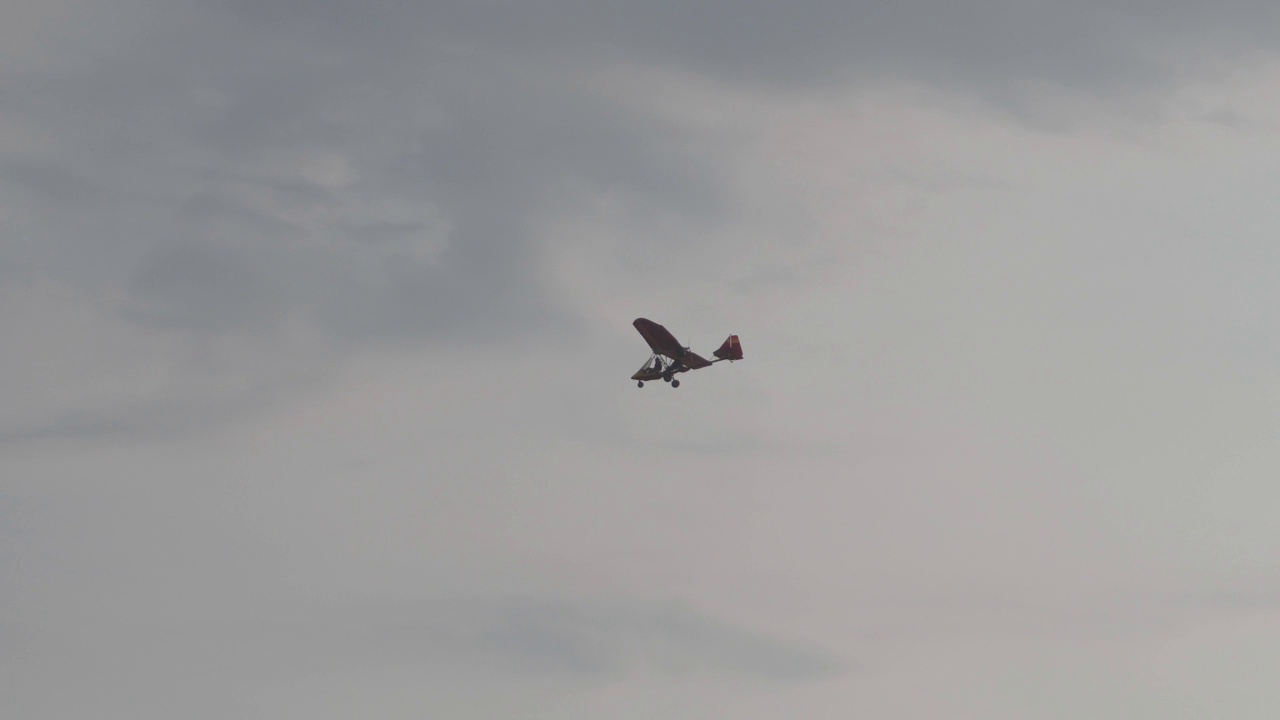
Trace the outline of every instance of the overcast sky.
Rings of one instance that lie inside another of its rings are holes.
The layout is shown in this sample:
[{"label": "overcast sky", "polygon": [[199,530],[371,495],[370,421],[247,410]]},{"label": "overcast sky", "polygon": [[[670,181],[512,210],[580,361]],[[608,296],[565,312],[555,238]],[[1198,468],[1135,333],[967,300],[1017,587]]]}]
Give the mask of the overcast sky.
[{"label": "overcast sky", "polygon": [[[736,2],[144,0],[12,0],[0,12],[0,715],[16,718],[619,718],[1273,718],[1280,703],[1280,376],[1280,282],[1280,6],[1264,2]],[[747,358],[638,390],[628,378],[649,354],[630,321],[643,315],[704,354],[737,332]]]}]

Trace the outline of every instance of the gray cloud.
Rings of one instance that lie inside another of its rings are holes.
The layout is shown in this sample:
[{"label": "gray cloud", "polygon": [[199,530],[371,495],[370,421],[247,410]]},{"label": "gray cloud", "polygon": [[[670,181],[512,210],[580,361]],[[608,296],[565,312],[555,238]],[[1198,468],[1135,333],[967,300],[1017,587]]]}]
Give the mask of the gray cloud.
[{"label": "gray cloud", "polygon": [[699,2],[597,3],[574,0],[544,0],[540,2],[444,2],[421,7],[378,1],[355,11],[337,3],[308,5],[304,11],[292,2],[271,2],[240,6],[245,18],[279,30],[298,28],[356,49],[373,33],[397,50],[416,40],[473,51],[481,49],[573,62],[628,61],[689,68],[745,83],[784,86],[827,84],[886,76],[913,77],[946,85],[960,85],[998,97],[1025,80],[1103,93],[1147,83],[1181,69],[1164,63],[1177,57],[1274,47],[1279,13],[1267,3],[1240,1],[1208,8],[1194,3],[1013,3],[985,0],[958,4],[932,1],[839,3],[822,0],[789,4]]},{"label": "gray cloud", "polygon": [[712,129],[681,126],[643,111],[643,97],[623,105],[586,81],[596,69],[635,66],[695,74],[772,94],[910,78],[1018,110],[1046,89],[1110,96],[1157,87],[1203,58],[1267,48],[1279,14],[1263,4],[1235,3],[1206,14],[1192,6],[1032,3],[759,3],[448,2],[413,5],[378,0],[356,9],[340,3],[193,3],[165,10],[142,1],[104,19],[88,14],[50,21],[50,44],[21,51],[42,61],[7,66],[5,128],[41,141],[0,144],[0,184],[9,192],[3,231],[17,241],[0,250],[10,278],[23,267],[72,286],[107,288],[129,295],[117,307],[147,332],[257,338],[256,353],[298,363],[274,343],[283,322],[309,324],[346,349],[419,342],[476,343],[570,333],[577,317],[557,306],[537,264],[552,228],[603,196],[620,202],[636,234],[652,244],[639,255],[690,258],[684,251],[737,202],[722,181],[736,148]]},{"label": "gray cloud", "polygon": [[[0,638],[8,641],[0,667],[11,661],[14,678],[55,671],[67,680],[64,692],[47,694],[13,687],[3,705],[28,717],[50,717],[94,707],[106,713],[157,715],[190,706],[196,717],[228,717],[255,709],[281,684],[327,684],[315,693],[363,696],[360,677],[403,673],[435,700],[423,709],[446,707],[453,696],[462,695],[461,712],[483,712],[487,703],[499,703],[501,717],[516,717],[519,711],[503,689],[525,683],[582,690],[620,684],[638,675],[703,680],[719,677],[780,686],[839,677],[847,665],[833,655],[724,624],[695,611],[673,607],[515,600],[509,601],[425,605],[412,612],[385,610],[329,618],[313,624],[289,621],[226,626],[213,621],[194,627],[120,625],[110,631],[92,627],[77,633],[0,624]],[[306,707],[306,700],[292,699],[289,708]]]},{"label": "gray cloud", "polygon": [[[1218,627],[1274,607],[1270,347],[1265,308],[1274,306],[1264,128],[1266,92],[1187,88],[1275,56],[1279,11],[1261,3],[749,2],[182,2],[74,0],[13,6],[0,27],[0,569],[0,704],[10,716],[327,717],[977,716],[1043,716],[1067,690],[1092,717],[1168,695],[1150,676],[1169,634],[1203,623],[1210,646]],[[743,334],[749,361],[693,375],[686,389],[636,389],[624,379],[646,354],[627,322],[651,315],[704,353],[730,331]],[[1033,130],[1108,126],[1118,117],[1145,131],[1142,147],[1094,132],[1047,136]]]},{"label": "gray cloud", "polygon": [[[79,67],[71,79],[19,94],[17,120],[56,136],[59,149],[6,164],[3,179],[33,196],[32,208],[20,214],[42,224],[46,261],[56,273],[109,283],[140,274],[134,287],[162,316],[196,330],[240,328],[268,319],[280,305],[305,308],[339,334],[367,338],[439,335],[478,327],[480,336],[552,319],[530,264],[537,221],[584,192],[615,189],[667,211],[703,213],[716,202],[692,142],[674,144],[678,130],[618,110],[549,70],[442,56],[431,42],[397,57],[342,53],[343,42],[287,31],[266,35],[244,22],[206,17],[204,21],[149,33],[135,48],[120,48],[107,64]],[[79,221],[69,225],[58,217],[78,217],[91,196],[115,198],[114,218],[99,216],[91,241]],[[309,167],[328,160],[336,176],[319,180]],[[369,243],[370,234],[395,229],[393,242]],[[75,125],[49,118],[82,117]]]},{"label": "gray cloud", "polygon": [[[338,353],[386,344],[510,342],[569,331],[575,319],[552,306],[536,263],[542,226],[593,191],[630,197],[638,212],[700,214],[716,211],[716,190],[693,142],[657,120],[624,112],[551,69],[486,58],[456,58],[427,41],[390,56],[377,44],[349,53],[351,37],[307,33],[308,23],[267,32],[255,20],[192,8],[143,25],[131,42],[86,51],[68,46],[66,64],[56,73],[6,71],[13,91],[5,113],[8,125],[48,139],[0,152],[0,183],[9,190],[4,233],[19,240],[0,249],[6,273],[19,283],[36,274],[56,284],[124,297],[99,309],[140,335],[169,339],[191,357],[205,344],[231,340],[260,361],[259,387],[286,370],[266,363],[321,366],[279,340],[294,326],[326,336]],[[45,436],[140,425],[115,410],[71,403],[60,418],[11,420],[10,437]],[[217,384],[207,362],[173,362],[191,386]],[[157,407],[193,400],[164,395],[123,395],[115,407]],[[87,340],[80,352],[102,352]]]},{"label": "gray cloud", "polygon": [[781,682],[822,679],[847,672],[849,662],[825,650],[782,640],[725,622],[682,603],[647,604],[634,601],[509,597],[425,602],[417,606],[355,608],[315,624],[267,623],[251,632],[258,656],[305,657],[341,665],[353,661],[422,666],[471,666],[502,674],[565,675],[600,681],[616,679],[641,670],[675,675],[724,674]]}]

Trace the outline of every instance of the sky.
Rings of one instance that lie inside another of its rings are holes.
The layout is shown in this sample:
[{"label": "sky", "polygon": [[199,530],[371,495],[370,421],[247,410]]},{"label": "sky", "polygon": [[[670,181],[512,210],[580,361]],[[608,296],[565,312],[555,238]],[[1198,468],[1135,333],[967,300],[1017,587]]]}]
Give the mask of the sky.
[{"label": "sky", "polygon": [[[0,12],[0,716],[20,718],[549,718],[1271,718],[1280,702],[1279,378],[1277,159],[1280,144],[1280,9],[1265,2],[704,2],[153,0],[14,0]],[[630,322],[650,317],[703,355],[738,333],[746,360],[685,375],[679,389],[627,380],[650,354]]]}]

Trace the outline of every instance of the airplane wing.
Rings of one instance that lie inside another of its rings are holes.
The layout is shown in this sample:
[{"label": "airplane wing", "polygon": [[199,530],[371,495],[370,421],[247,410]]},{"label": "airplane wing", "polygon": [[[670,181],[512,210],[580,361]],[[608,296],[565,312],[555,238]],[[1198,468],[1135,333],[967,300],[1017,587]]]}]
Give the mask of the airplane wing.
[{"label": "airplane wing", "polygon": [[685,354],[685,350],[668,330],[661,325],[644,318],[637,318],[632,324],[646,341],[654,353],[662,355],[675,360]]},{"label": "airplane wing", "polygon": [[711,366],[711,362],[682,346],[676,339],[665,327],[644,318],[637,318],[633,324],[655,353],[669,358],[678,365],[682,365],[691,370]]}]

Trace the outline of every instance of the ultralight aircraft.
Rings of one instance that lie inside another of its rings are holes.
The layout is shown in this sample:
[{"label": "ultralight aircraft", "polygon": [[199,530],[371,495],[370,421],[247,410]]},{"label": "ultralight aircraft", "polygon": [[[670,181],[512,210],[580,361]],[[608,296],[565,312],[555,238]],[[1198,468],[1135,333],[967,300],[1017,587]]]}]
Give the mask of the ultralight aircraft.
[{"label": "ultralight aircraft", "polygon": [[645,382],[661,378],[674,388],[679,387],[680,381],[675,378],[676,374],[703,368],[724,360],[732,361],[744,359],[738,335],[730,335],[714,353],[716,360],[708,360],[691,351],[689,347],[682,346],[664,326],[644,318],[638,318],[632,323],[653,351],[652,357],[630,378],[637,381],[637,387],[643,388]]}]

